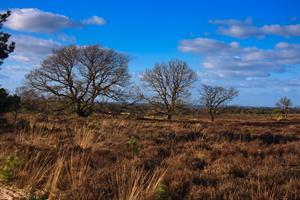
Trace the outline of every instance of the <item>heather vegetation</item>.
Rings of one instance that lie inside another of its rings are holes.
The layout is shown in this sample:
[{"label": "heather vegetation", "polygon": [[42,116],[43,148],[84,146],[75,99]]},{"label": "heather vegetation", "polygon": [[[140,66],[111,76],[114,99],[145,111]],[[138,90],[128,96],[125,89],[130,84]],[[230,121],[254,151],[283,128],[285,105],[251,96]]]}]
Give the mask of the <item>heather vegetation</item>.
[{"label": "heather vegetation", "polygon": [[[299,176],[300,136],[299,115],[291,115],[288,120],[278,121],[272,116],[238,115],[227,115],[221,116],[213,123],[208,120],[206,116],[176,116],[172,121],[152,119],[135,119],[95,114],[85,118],[80,118],[74,115],[21,114],[15,126],[1,126],[0,142],[1,154],[0,176],[2,184],[16,187],[26,196],[46,196],[50,199],[224,199],[298,199],[300,188]],[[7,120],[12,121],[11,117],[7,114]]]},{"label": "heather vegetation", "polygon": [[[0,89],[0,199],[27,199],[31,200],[62,199],[81,199],[151,200],[216,199],[300,199],[300,109],[292,106],[291,100],[287,97],[283,97],[271,108],[254,107],[244,107],[229,105],[238,94],[238,89],[211,85],[196,86],[197,75],[185,61],[177,60],[157,64],[143,73],[140,78],[141,84],[136,86],[128,71],[128,57],[122,53],[96,45],[78,47],[71,45],[56,50],[43,61],[40,67],[34,69],[27,75],[25,85],[17,89],[16,94],[11,94],[3,88]],[[8,43],[9,34],[1,34],[0,64],[14,49],[15,43]],[[198,89],[199,93],[194,102],[191,96],[191,87]],[[0,28],[10,13],[1,14]]]}]

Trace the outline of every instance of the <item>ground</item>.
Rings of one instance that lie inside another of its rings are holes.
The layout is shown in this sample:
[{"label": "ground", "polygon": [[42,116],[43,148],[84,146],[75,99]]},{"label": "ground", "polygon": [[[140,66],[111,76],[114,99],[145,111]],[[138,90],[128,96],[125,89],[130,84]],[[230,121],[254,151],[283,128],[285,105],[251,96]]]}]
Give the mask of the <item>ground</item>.
[{"label": "ground", "polygon": [[17,188],[29,199],[140,199],[268,199],[300,199],[300,116],[296,115],[291,116],[286,120],[278,120],[269,115],[229,115],[219,117],[216,122],[209,122],[206,116],[194,117],[178,117],[171,121],[154,119],[138,120],[95,115],[85,118],[80,118],[73,116],[34,114],[21,114],[14,126],[3,126],[0,135],[0,174],[2,184],[7,188]]}]

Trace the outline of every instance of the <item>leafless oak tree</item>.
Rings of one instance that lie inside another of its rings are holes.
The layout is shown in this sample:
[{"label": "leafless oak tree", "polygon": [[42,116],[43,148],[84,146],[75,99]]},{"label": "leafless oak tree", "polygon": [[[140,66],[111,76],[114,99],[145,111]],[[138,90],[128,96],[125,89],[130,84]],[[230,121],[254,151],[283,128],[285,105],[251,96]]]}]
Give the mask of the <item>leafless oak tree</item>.
[{"label": "leafless oak tree", "polygon": [[200,103],[205,106],[210,117],[211,121],[214,121],[216,115],[220,114],[224,109],[224,106],[235,97],[238,95],[238,91],[236,89],[232,88],[228,88],[228,89],[218,86],[216,86],[202,85],[202,89],[199,91],[201,95],[200,99]]},{"label": "leafless oak tree", "polygon": [[287,119],[289,110],[292,105],[292,101],[289,98],[285,97],[281,97],[279,101],[276,104],[276,106],[280,108],[283,112],[285,116],[285,119]]},{"label": "leafless oak tree", "polygon": [[130,77],[128,73],[128,59],[125,55],[115,52],[114,50],[103,48],[97,45],[92,46],[86,46],[82,47],[72,46],[65,47],[55,51],[54,53],[44,60],[40,68],[35,69],[26,76],[28,86],[43,93],[53,95],[62,99],[67,100],[69,104],[79,116],[86,116],[90,114],[92,110],[92,106],[99,96],[117,100],[122,97],[123,89],[128,85]]},{"label": "leafless oak tree", "polygon": [[171,120],[172,116],[175,112],[178,106],[188,99],[186,98],[190,95],[189,90],[191,86],[196,80],[196,74],[193,70],[189,68],[186,62],[178,60],[172,60],[167,63],[156,64],[153,69],[149,69],[145,71],[141,79],[145,84],[147,88],[150,88],[152,94],[144,94],[146,100],[151,104],[160,109],[161,112],[167,115],[169,120]]}]

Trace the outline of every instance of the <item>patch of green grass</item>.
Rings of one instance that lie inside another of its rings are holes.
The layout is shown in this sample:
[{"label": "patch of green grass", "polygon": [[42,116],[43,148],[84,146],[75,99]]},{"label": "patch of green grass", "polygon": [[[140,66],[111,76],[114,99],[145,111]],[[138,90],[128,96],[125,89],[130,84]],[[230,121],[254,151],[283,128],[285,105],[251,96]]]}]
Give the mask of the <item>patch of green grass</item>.
[{"label": "patch of green grass", "polygon": [[160,200],[167,200],[169,196],[167,190],[166,185],[162,184],[164,183],[159,183],[156,189],[156,192],[155,199]]},{"label": "patch of green grass", "polygon": [[127,143],[129,147],[134,154],[139,154],[140,150],[143,146],[140,144],[139,143],[137,139],[134,137],[132,136],[131,135],[128,139]]}]

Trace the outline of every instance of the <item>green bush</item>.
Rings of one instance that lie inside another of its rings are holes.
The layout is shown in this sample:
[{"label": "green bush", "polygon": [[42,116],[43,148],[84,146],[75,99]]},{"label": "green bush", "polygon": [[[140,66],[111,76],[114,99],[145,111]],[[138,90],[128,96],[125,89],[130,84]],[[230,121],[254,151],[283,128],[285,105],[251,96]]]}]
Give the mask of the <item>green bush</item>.
[{"label": "green bush", "polygon": [[48,200],[49,196],[49,193],[48,192],[44,192],[38,191],[40,192],[33,192],[29,193],[26,199],[27,200]]},{"label": "green bush", "polygon": [[158,200],[167,200],[168,198],[168,194],[166,186],[162,183],[159,183],[156,189],[155,196],[155,198],[153,199]]},{"label": "green bush", "polygon": [[13,155],[14,156],[9,156],[4,163],[0,168],[0,180],[6,182],[7,182],[13,179],[14,175],[15,168],[19,166],[21,162],[20,163],[20,159],[17,156]]},{"label": "green bush", "polygon": [[140,150],[143,146],[139,144],[137,139],[135,137],[131,136],[128,138],[128,142],[127,143],[129,147],[134,154],[139,154]]}]

